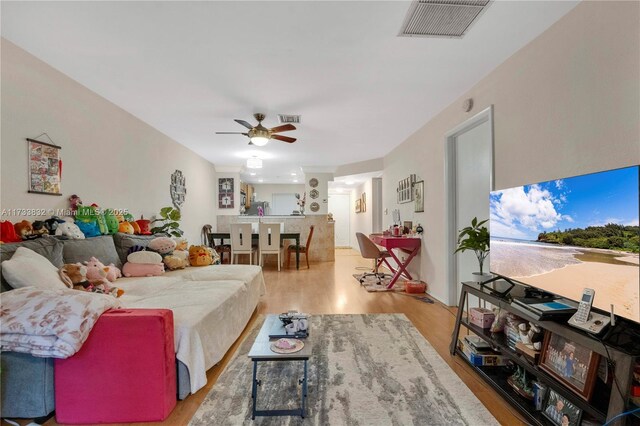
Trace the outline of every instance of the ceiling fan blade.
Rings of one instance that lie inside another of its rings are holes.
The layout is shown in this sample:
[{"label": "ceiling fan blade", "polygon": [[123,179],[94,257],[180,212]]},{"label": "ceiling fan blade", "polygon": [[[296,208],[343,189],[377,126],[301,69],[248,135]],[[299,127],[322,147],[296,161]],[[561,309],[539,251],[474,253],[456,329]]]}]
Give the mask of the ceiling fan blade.
[{"label": "ceiling fan blade", "polygon": [[294,125],[290,124],[283,124],[285,125],[278,126],[270,129],[270,130],[272,133],[276,133],[288,131],[296,130],[296,127]]},{"label": "ceiling fan blade", "polygon": [[243,120],[238,119],[234,119],[234,121],[240,124],[249,129],[251,129],[255,126],[253,126],[249,123]]},{"label": "ceiling fan blade", "polygon": [[236,132],[214,132],[217,134],[239,134],[243,135],[248,136],[248,133]]},{"label": "ceiling fan blade", "polygon": [[291,143],[295,142],[298,139],[280,135],[272,135],[271,137],[272,139],[276,139],[284,142]]}]

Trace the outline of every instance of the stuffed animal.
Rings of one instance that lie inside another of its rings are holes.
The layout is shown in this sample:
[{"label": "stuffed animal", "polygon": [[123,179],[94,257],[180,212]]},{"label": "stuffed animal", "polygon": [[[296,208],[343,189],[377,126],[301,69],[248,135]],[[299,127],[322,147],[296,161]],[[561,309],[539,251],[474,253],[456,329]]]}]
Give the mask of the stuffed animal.
[{"label": "stuffed animal", "polygon": [[176,247],[176,242],[172,239],[168,237],[157,237],[150,241],[147,248],[156,252],[162,255],[167,255],[172,253]]},{"label": "stuffed animal", "polygon": [[109,282],[113,282],[117,280],[116,279],[121,277],[122,275],[121,271],[112,263],[106,266],[98,259],[92,256],[89,260],[84,262],[88,268],[95,268],[102,269],[106,268],[106,277]]},{"label": "stuffed animal", "polygon": [[128,263],[145,264],[157,264],[162,263],[162,256],[156,252],[148,251],[138,251],[128,254],[127,259]]},{"label": "stuffed animal", "polygon": [[189,249],[189,259],[191,266],[207,266],[212,264],[213,258],[211,253],[206,246],[196,246],[192,245]]},{"label": "stuffed animal", "polygon": [[0,240],[5,243],[21,242],[21,238],[17,234],[13,223],[9,221],[2,221],[0,224]]},{"label": "stuffed animal", "polygon": [[[172,270],[183,269],[190,265],[190,262],[188,257],[188,253],[185,251],[174,251],[174,254],[168,255],[163,257],[163,262],[167,269]],[[183,253],[187,256],[183,256],[176,253]]]},{"label": "stuffed animal", "polygon": [[118,232],[128,234],[134,234],[134,229],[130,223],[125,221],[121,222],[119,224]]},{"label": "stuffed animal", "polygon": [[77,208],[75,215],[75,219],[77,223],[77,221],[90,222],[97,222],[97,216],[96,209],[92,206],[85,206],[78,203]]},{"label": "stuffed animal", "polygon": [[161,262],[156,264],[148,263],[137,263],[127,262],[123,267],[122,273],[126,277],[145,277],[158,276],[164,274],[164,264]]},{"label": "stuffed animal", "polygon": [[13,225],[16,233],[22,240],[26,240],[34,238],[33,235],[33,228],[30,222],[26,220],[24,220]]},{"label": "stuffed animal", "polygon": [[124,221],[131,222],[135,221],[135,220],[134,216],[130,213],[129,214],[128,212],[123,214]]},{"label": "stuffed animal", "polygon": [[188,251],[188,242],[186,238],[180,237],[176,237],[178,238],[174,238],[176,245],[175,250],[181,250]]},{"label": "stuffed animal", "polygon": [[[64,264],[59,270],[59,274],[64,284],[71,288],[84,291],[105,294],[109,294],[115,297],[120,297],[124,292],[123,290],[116,287],[110,287],[104,283],[104,277],[99,274],[100,279],[96,280],[91,280],[87,275],[89,268],[79,263],[74,264]],[[104,269],[102,273],[106,273]]]},{"label": "stuffed animal", "polygon": [[62,223],[65,223],[65,221],[56,216],[52,216],[52,217],[44,221],[44,225],[47,230],[48,230],[50,236],[51,235],[55,235],[58,225]]},{"label": "stuffed animal", "polygon": [[108,234],[108,228],[106,223],[106,219],[104,213],[100,207],[96,204],[94,203],[90,206],[93,207],[96,213],[97,223],[101,234],[104,235]]},{"label": "stuffed animal", "polygon": [[129,222],[133,228],[134,232],[134,234],[139,235],[141,234],[141,230],[140,227],[136,221],[131,221]]},{"label": "stuffed animal", "polygon": [[128,255],[135,252],[144,251],[146,250],[146,247],[139,245],[134,245],[128,249],[127,255]]},{"label": "stuffed animal", "polygon": [[220,256],[213,248],[206,246],[207,250],[210,252],[212,259],[211,265],[212,264],[219,264],[221,263]]},{"label": "stuffed animal", "polygon": [[55,232],[55,235],[65,237],[69,239],[85,239],[85,236],[80,230],[76,224],[69,222],[65,222],[58,225]]},{"label": "stuffed animal", "polygon": [[40,220],[32,222],[33,234],[35,236],[42,236],[48,234],[48,231],[45,225],[44,221],[38,221]]},{"label": "stuffed animal", "polygon": [[101,235],[97,222],[85,222],[80,220],[75,223],[80,230],[86,238],[96,237]]},{"label": "stuffed animal", "polygon": [[107,209],[104,211],[104,215],[107,228],[108,234],[115,234],[118,232],[119,228],[119,223],[112,209]]},{"label": "stuffed animal", "polygon": [[78,207],[78,205],[82,205],[82,201],[78,195],[74,194],[69,197],[70,207],[72,211],[76,211]]},{"label": "stuffed animal", "polygon": [[151,231],[150,230],[150,221],[145,219],[141,215],[141,219],[136,221],[140,228],[140,234],[143,235],[152,235]]},{"label": "stuffed animal", "polygon": [[115,216],[118,221],[118,223],[121,223],[125,221],[123,214],[122,214],[119,212],[114,212]]}]

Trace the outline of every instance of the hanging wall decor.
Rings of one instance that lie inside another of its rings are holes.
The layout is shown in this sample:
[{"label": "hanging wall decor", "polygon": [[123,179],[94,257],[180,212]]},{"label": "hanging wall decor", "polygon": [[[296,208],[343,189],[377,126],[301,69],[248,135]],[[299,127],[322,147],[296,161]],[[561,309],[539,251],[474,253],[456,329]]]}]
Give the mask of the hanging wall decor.
[{"label": "hanging wall decor", "polygon": [[415,205],[414,212],[424,212],[424,181],[415,182],[413,189],[414,195],[414,201]]},{"label": "hanging wall decor", "polygon": [[34,193],[61,196],[61,184],[62,162],[60,154],[61,147],[53,144],[27,138],[28,146],[28,174],[29,186],[28,193]]},{"label": "hanging wall decor", "polygon": [[180,210],[185,200],[186,195],[186,191],[185,178],[180,170],[176,170],[171,176],[170,193],[173,205],[179,210]]},{"label": "hanging wall decor", "polygon": [[397,194],[397,203],[404,203],[413,201],[413,185],[416,180],[416,174],[412,174],[407,178],[403,179],[398,183]]},{"label": "hanging wall decor", "polygon": [[218,195],[219,204],[219,208],[234,208],[234,178],[219,178]]}]

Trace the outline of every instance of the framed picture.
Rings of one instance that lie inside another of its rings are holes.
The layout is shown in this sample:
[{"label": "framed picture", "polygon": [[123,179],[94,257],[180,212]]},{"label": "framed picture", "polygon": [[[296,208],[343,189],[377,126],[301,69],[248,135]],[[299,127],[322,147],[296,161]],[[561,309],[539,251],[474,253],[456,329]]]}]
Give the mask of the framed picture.
[{"label": "framed picture", "polygon": [[419,181],[414,183],[413,190],[413,196],[415,205],[414,208],[414,212],[424,212],[424,181]]},{"label": "framed picture", "polygon": [[366,212],[366,192],[362,192],[360,200],[361,200],[361,212]]},{"label": "framed picture", "polygon": [[580,418],[583,411],[557,393],[553,389],[549,389],[548,395],[542,412],[544,416],[548,418],[554,425],[561,426],[578,426],[580,423]]},{"label": "framed picture", "polygon": [[361,213],[362,211],[361,199],[356,199],[355,208],[355,212],[357,213]]},{"label": "framed picture", "polygon": [[219,208],[234,208],[234,178],[219,178],[218,192]]},{"label": "framed picture", "polygon": [[561,336],[547,331],[544,339],[540,361],[540,367],[587,401],[590,399],[598,372],[599,361],[600,355],[584,347]]},{"label": "framed picture", "polygon": [[407,178],[400,180],[398,184],[397,193],[397,203],[405,203],[413,201],[413,184],[415,183],[416,175],[412,174]]},{"label": "framed picture", "polygon": [[62,161],[60,157],[60,150],[63,149],[59,146],[31,139],[27,139],[28,145],[28,192],[41,194],[62,196],[61,187]]}]

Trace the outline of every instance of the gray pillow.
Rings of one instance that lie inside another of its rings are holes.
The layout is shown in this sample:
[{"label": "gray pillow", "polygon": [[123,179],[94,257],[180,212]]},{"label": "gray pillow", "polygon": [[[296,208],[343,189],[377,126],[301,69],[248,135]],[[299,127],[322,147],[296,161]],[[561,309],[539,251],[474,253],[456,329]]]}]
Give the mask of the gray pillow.
[{"label": "gray pillow", "polygon": [[112,262],[117,268],[122,268],[122,264],[115,247],[113,237],[109,235],[94,237],[81,240],[66,240],[64,243],[64,263],[74,263],[88,261],[91,257],[95,257],[100,260],[103,264],[108,265]]},{"label": "gray pillow", "polygon": [[144,235],[139,235],[120,233],[116,233],[113,237],[117,253],[122,263],[122,264],[126,263],[129,249],[136,245],[141,246],[146,248],[150,241],[158,237],[163,237],[167,236],[166,234]]},{"label": "gray pillow", "polygon": [[[52,264],[58,268],[64,264],[63,255],[63,243],[57,239],[52,237],[43,237],[37,239],[15,243],[0,244],[0,262],[10,259],[19,247],[25,247],[47,258]],[[0,287],[1,291],[7,291],[12,289],[3,276],[0,279]]]}]

